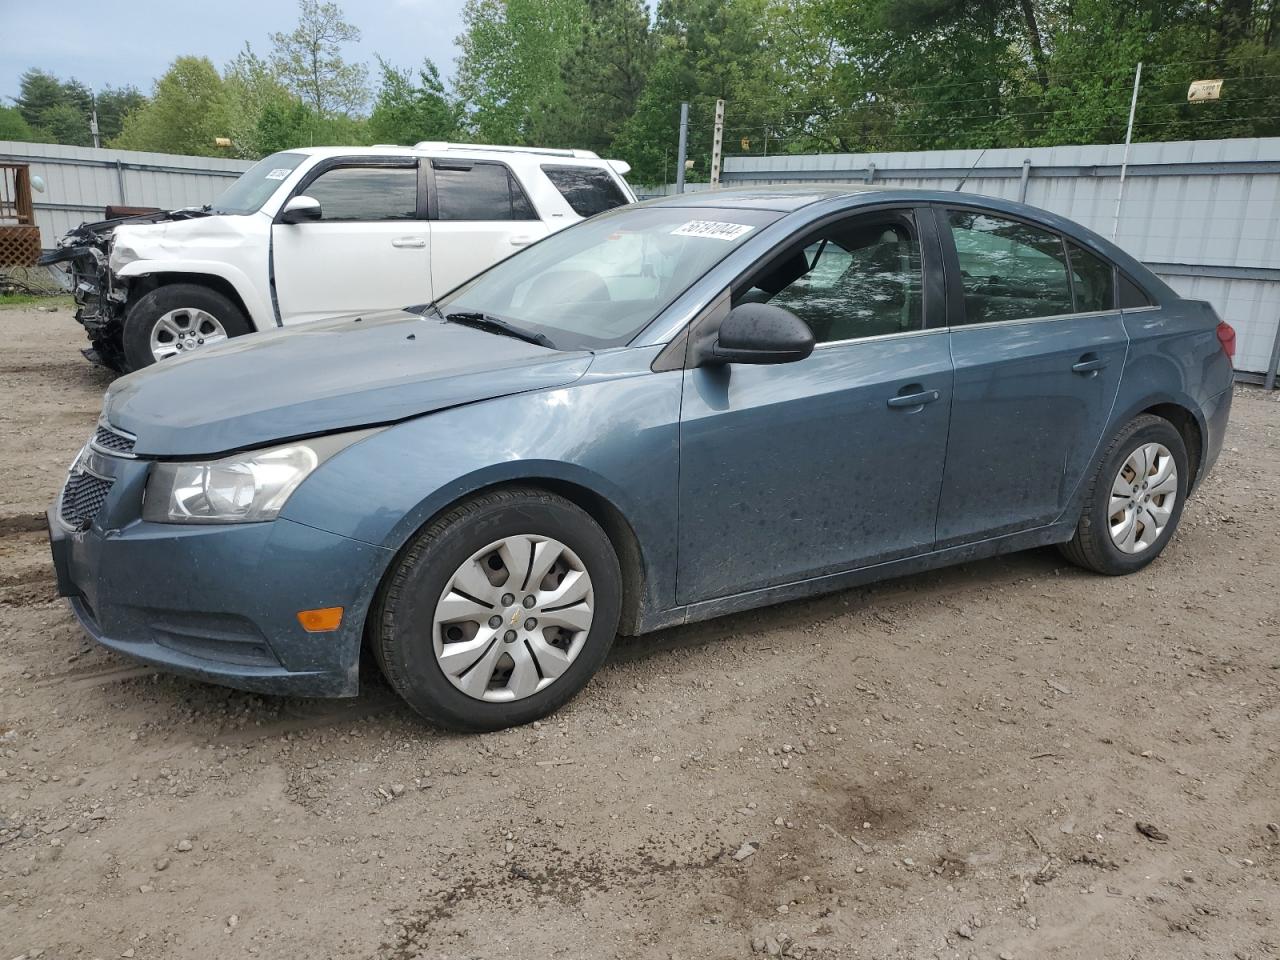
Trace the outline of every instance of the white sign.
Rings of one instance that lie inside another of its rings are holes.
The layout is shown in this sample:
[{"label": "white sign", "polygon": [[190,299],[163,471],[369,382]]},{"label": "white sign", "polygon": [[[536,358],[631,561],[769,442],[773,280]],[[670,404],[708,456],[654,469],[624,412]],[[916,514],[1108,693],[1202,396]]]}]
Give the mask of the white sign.
[{"label": "white sign", "polygon": [[752,230],[753,226],[726,222],[697,220],[687,222],[672,231],[672,235],[698,237],[728,241],[735,240]]},{"label": "white sign", "polygon": [[1220,99],[1221,90],[1224,80],[1218,79],[1216,80],[1202,80],[1192,82],[1189,87],[1187,97],[1188,102],[1200,102]]},{"label": "white sign", "polygon": [[271,180],[284,180],[293,171],[289,168],[274,168],[266,175],[266,179]]}]

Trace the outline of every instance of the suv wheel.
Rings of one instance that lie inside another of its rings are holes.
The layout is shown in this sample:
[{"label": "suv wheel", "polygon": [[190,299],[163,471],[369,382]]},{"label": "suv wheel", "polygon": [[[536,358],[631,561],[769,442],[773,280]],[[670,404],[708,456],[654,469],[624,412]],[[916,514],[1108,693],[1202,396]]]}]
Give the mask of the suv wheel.
[{"label": "suv wheel", "polygon": [[390,684],[413,709],[434,723],[458,730],[485,731],[531,722],[550,713],[573,697],[604,662],[618,628],[622,582],[617,557],[606,534],[589,515],[562,497],[539,490],[520,488],[486,493],[445,513],[417,535],[397,562],[371,618],[371,646]]},{"label": "suv wheel", "polygon": [[1077,565],[1107,575],[1122,575],[1138,571],[1153,561],[1164,549],[1176,529],[1184,505],[1189,479],[1188,459],[1182,437],[1168,421],[1145,413],[1129,422],[1108,445],[1087,493],[1083,511],[1073,539],[1061,547],[1064,556]]},{"label": "suv wheel", "polygon": [[133,371],[173,356],[181,356],[230,338],[251,332],[251,326],[243,313],[229,298],[207,287],[185,283],[162,286],[142,296],[129,309],[124,323],[123,344],[127,370]]}]

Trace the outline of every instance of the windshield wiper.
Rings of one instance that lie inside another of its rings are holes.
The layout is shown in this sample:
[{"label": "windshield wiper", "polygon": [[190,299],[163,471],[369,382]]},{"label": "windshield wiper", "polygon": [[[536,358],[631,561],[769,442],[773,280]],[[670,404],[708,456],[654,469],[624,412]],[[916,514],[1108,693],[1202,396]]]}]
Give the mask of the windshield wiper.
[{"label": "windshield wiper", "polygon": [[553,342],[543,334],[525,330],[497,317],[477,311],[459,311],[446,314],[444,320],[508,336],[555,350]]}]

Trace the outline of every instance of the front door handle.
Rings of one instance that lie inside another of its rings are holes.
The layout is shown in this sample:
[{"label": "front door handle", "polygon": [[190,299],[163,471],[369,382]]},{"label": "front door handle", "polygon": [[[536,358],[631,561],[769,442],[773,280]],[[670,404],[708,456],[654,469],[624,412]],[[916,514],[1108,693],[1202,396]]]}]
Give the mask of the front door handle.
[{"label": "front door handle", "polygon": [[1107,361],[1094,354],[1085,354],[1072,367],[1073,372],[1080,374],[1090,374],[1102,369],[1107,365]]},{"label": "front door handle", "polygon": [[514,236],[509,238],[510,245],[515,246],[523,246],[532,243],[534,239],[532,236],[522,235]]},{"label": "front door handle", "polygon": [[426,239],[421,237],[402,237],[391,240],[392,247],[403,248],[424,248],[426,245]]},{"label": "front door handle", "polygon": [[927,390],[905,394],[899,394],[887,400],[887,405],[892,408],[904,408],[921,407],[925,404],[940,400],[940,393],[936,390]]}]

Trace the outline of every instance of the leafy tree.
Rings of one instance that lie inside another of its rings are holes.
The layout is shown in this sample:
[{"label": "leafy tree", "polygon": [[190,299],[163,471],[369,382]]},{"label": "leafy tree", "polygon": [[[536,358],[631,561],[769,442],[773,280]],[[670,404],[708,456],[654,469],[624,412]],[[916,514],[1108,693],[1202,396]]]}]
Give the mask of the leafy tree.
[{"label": "leafy tree", "polygon": [[562,64],[579,43],[586,13],[585,0],[467,0],[463,13],[465,32],[456,40],[462,52],[458,62],[455,92],[467,108],[466,123],[477,139],[485,142],[534,145],[546,141],[545,122],[569,99],[561,72]]},{"label": "leafy tree", "polygon": [[51,73],[36,68],[32,68],[25,71],[20,78],[20,94],[15,100],[16,107],[28,125],[35,127],[39,126],[43,113],[51,108],[68,103],[69,98],[66,89],[61,80]]},{"label": "leafy tree", "polygon": [[558,145],[607,151],[629,117],[634,113],[654,57],[655,43],[650,28],[649,14],[643,0],[587,0],[587,17],[578,45],[566,58],[561,71],[566,97],[555,107],[545,134]]},{"label": "leafy tree", "polygon": [[35,133],[17,108],[0,106],[0,140],[30,142],[35,140]]},{"label": "leafy tree", "polygon": [[77,146],[92,146],[92,137],[88,117],[71,103],[61,103],[43,110],[40,115],[40,124],[35,130],[42,141]]},{"label": "leafy tree", "polygon": [[118,88],[108,86],[96,94],[95,100],[101,141],[105,142],[118,136],[123,128],[124,119],[130,112],[141,108],[146,102],[146,97],[135,87],[128,85]]},{"label": "leafy tree", "polygon": [[[223,78],[229,105],[228,133],[232,140],[234,153],[241,158],[258,158],[289,146],[295,146],[302,141],[293,140],[283,131],[301,129],[309,113],[300,99],[291,92],[280,79],[271,64],[253,52],[252,48],[247,42],[245,47],[225,68]],[[278,144],[289,140],[283,148]]]},{"label": "leafy tree", "polygon": [[92,139],[89,124],[92,107],[92,96],[88,88],[74,78],[64,81],[50,73],[34,68],[24,72],[20,79],[20,92],[15,101],[18,112],[39,140],[72,145],[91,145]]},{"label": "leafy tree", "polygon": [[215,138],[230,135],[230,109],[229,98],[222,79],[210,61],[203,57],[179,56],[156,83],[151,101],[127,116],[121,133],[110,145],[117,148],[206,156],[223,155],[225,151],[215,145]]},{"label": "leafy tree", "polygon": [[314,0],[299,0],[299,23],[291,33],[272,33],[271,38],[273,44],[272,63],[281,80],[319,115],[357,112],[368,101],[367,68],[362,64],[347,63],[342,56],[342,46],[360,40],[361,31],[346,21],[338,4]]},{"label": "leafy tree", "polygon": [[447,140],[457,135],[459,116],[456,106],[449,101],[435,65],[428,60],[419,68],[417,84],[408,70],[399,70],[379,57],[378,61],[381,74],[381,86],[369,122],[369,134],[376,142],[410,144],[426,139]]}]

